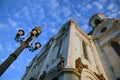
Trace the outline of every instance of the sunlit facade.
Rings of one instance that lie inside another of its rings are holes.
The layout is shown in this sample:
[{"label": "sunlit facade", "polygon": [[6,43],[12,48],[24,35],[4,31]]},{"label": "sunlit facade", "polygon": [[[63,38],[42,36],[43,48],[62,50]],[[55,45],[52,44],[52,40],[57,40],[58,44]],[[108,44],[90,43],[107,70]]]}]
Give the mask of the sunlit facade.
[{"label": "sunlit facade", "polygon": [[22,80],[120,80],[120,32],[120,19],[115,19],[117,18],[110,19],[106,18],[103,14],[96,14],[92,16],[89,22],[89,25],[94,29],[88,34],[87,34],[82,30],[80,28],[74,20],[69,20],[71,21],[66,22],[56,35],[55,35],[48,41],[40,52],[41,53],[37,54],[26,69],[26,71],[23,77],[22,76]]}]

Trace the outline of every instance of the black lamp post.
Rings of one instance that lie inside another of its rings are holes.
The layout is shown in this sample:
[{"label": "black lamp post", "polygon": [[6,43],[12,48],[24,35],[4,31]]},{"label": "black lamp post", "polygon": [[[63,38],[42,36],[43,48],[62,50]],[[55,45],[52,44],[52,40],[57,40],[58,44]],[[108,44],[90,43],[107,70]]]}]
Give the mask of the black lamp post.
[{"label": "black lamp post", "polygon": [[35,47],[34,48],[31,44],[30,46],[31,41],[32,41],[37,38],[42,31],[43,30],[39,27],[35,27],[26,38],[21,38],[21,36],[23,36],[25,34],[23,30],[19,30],[17,34],[16,35],[15,40],[20,43],[22,44],[7,58],[0,66],[0,77],[7,69],[17,58],[25,48],[27,48],[31,51],[33,52],[34,51],[41,47],[41,44],[38,42],[35,43]]}]

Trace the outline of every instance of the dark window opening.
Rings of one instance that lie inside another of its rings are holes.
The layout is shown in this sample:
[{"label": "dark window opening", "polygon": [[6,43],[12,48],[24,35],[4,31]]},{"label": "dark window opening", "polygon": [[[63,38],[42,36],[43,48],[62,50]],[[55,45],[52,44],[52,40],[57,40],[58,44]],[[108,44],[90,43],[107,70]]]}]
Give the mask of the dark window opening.
[{"label": "dark window opening", "polygon": [[58,77],[54,77],[52,80],[59,80]]},{"label": "dark window opening", "polygon": [[95,25],[98,26],[98,25],[101,21],[98,19],[95,20]]},{"label": "dark window opening", "polygon": [[105,27],[101,29],[100,32],[101,33],[105,32],[107,29],[107,27]]},{"label": "dark window opening", "polygon": [[120,76],[119,78],[118,76],[116,80],[120,80]]},{"label": "dark window opening", "polygon": [[84,57],[88,60],[87,51],[87,46],[84,41],[82,42],[83,48],[83,53]]},{"label": "dark window opening", "polygon": [[120,56],[120,45],[117,41],[113,41],[112,43],[111,41],[111,45],[118,55]]},{"label": "dark window opening", "polygon": [[36,79],[32,77],[28,80],[36,80]]}]

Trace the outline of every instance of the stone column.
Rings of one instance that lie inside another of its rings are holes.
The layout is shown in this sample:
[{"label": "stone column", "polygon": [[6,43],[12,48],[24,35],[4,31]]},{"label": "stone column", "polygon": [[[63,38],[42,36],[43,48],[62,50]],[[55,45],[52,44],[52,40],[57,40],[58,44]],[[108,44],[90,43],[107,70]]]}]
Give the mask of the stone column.
[{"label": "stone column", "polygon": [[70,22],[70,26],[68,27],[70,27],[68,36],[69,36],[68,50],[68,54],[66,67],[70,68],[74,68],[75,66],[74,53],[75,55],[74,43],[75,39],[74,41],[75,35],[75,28],[76,22],[75,24],[74,20],[71,20]]}]

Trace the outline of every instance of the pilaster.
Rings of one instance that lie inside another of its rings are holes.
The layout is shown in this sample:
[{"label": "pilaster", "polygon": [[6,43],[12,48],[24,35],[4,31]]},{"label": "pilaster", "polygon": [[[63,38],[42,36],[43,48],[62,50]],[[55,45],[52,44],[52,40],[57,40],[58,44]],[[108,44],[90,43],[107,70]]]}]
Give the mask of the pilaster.
[{"label": "pilaster", "polygon": [[74,44],[75,39],[74,41],[75,37],[75,28],[76,22],[75,24],[74,20],[72,20],[71,19],[70,24],[69,28],[70,26],[69,32],[69,36],[68,34],[69,38],[68,48],[68,52],[67,63],[65,67],[72,68],[76,67],[75,66],[74,53],[75,53],[74,49],[75,51],[74,47],[75,49]]}]

